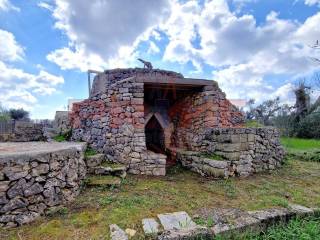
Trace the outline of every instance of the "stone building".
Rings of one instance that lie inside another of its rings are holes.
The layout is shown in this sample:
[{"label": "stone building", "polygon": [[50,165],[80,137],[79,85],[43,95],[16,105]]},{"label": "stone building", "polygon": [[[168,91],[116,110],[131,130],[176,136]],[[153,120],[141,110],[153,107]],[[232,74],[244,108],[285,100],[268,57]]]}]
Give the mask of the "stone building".
[{"label": "stone building", "polygon": [[[176,153],[181,150],[211,152],[213,148],[205,149],[204,142],[208,129],[221,128],[231,128],[242,127],[243,115],[228,101],[216,82],[212,80],[207,80],[186,78],[181,74],[169,71],[133,68],[131,69],[119,69],[107,70],[95,77],[89,98],[79,103],[75,103],[70,118],[73,130],[73,139],[86,141],[95,149],[106,154],[111,161],[122,163],[128,166],[130,172],[134,174],[165,175],[166,166],[176,159]],[[247,150],[248,146],[244,146],[242,150]]]}]

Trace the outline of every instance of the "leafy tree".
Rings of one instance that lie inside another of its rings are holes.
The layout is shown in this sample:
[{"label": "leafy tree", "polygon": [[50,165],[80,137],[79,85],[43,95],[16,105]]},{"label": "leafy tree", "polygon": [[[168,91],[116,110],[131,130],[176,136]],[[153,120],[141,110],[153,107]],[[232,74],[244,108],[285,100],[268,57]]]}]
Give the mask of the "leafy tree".
[{"label": "leafy tree", "polygon": [[262,124],[267,126],[268,125],[272,125],[272,119],[277,113],[281,108],[280,103],[280,99],[278,96],[276,99],[270,100],[265,101],[259,105],[255,107],[254,106],[254,100],[250,99],[248,103],[249,107],[249,111],[246,114],[247,119],[251,119],[250,120],[254,119],[258,121]]},{"label": "leafy tree", "polygon": [[30,120],[29,117],[29,112],[21,108],[19,109],[11,109],[10,108],[9,113],[12,119],[17,120]]}]

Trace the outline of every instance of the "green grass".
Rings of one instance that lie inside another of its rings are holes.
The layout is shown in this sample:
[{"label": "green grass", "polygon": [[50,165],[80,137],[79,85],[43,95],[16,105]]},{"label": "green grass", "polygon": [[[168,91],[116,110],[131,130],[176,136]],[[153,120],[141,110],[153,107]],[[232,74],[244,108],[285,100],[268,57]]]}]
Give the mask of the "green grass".
[{"label": "green grass", "polygon": [[56,135],[58,136],[53,137],[54,140],[58,142],[62,142],[66,141],[66,140],[65,136],[61,135]]},{"label": "green grass", "polygon": [[282,144],[285,148],[289,156],[300,160],[320,162],[320,140],[310,139],[289,138],[281,138],[281,142]]},{"label": "green grass", "polygon": [[309,139],[291,138],[286,138],[282,137],[281,140],[282,145],[286,147],[288,149],[302,150],[319,149],[320,151],[320,140],[313,139]]},{"label": "green grass", "polygon": [[201,155],[201,157],[209,159],[214,160],[220,161],[225,160],[223,157],[216,154],[203,154],[205,155]]},{"label": "green grass", "polygon": [[[131,228],[138,231],[135,239],[143,239],[141,221],[145,217],[155,217],[160,213],[168,213],[178,211],[187,211],[190,216],[199,215],[199,210],[205,208],[240,208],[246,210],[256,210],[274,207],[285,206],[289,203],[295,203],[310,207],[320,207],[320,190],[319,186],[320,170],[320,162],[305,162],[289,159],[284,167],[271,173],[258,174],[244,179],[236,178],[216,181],[200,177],[199,175],[177,167],[171,169],[165,177],[134,176],[130,175],[124,180],[119,188],[86,187],[79,196],[62,211],[49,217],[44,217],[31,224],[14,229],[0,229],[0,239],[22,239],[26,240],[39,239],[53,240],[76,239],[109,239],[109,225],[116,222],[122,229]],[[202,225],[212,225],[213,223],[201,218]]]},{"label": "green grass", "polygon": [[88,147],[85,152],[85,154],[84,152],[85,157],[93,156],[97,154],[96,150],[92,149],[93,148]]},{"label": "green grass", "polygon": [[214,239],[217,240],[225,240],[229,239],[240,240],[305,240],[316,240],[320,239],[320,217],[309,217],[303,219],[299,218],[293,219],[288,222],[288,224],[283,224],[269,228],[267,231],[260,234],[247,233],[234,235],[231,239],[228,235],[228,237],[223,237],[219,236]]}]

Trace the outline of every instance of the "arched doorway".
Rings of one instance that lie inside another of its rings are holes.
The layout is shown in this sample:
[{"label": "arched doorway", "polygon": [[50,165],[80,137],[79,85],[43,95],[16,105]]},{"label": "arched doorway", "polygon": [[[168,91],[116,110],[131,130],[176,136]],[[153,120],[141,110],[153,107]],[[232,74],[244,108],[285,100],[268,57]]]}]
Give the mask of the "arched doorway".
[{"label": "arched doorway", "polygon": [[147,149],[157,153],[165,153],[165,146],[164,131],[162,127],[157,118],[156,118],[154,114],[150,119],[145,126],[146,145]]}]

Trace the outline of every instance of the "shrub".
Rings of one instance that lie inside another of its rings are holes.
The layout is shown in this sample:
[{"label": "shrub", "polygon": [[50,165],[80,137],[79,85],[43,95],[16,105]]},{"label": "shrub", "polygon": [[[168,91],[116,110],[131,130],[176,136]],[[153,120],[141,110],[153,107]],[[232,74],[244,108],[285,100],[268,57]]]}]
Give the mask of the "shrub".
[{"label": "shrub", "polygon": [[297,136],[303,138],[315,138],[320,139],[320,113],[313,113],[311,114],[310,114],[300,121],[297,127]]},{"label": "shrub", "polygon": [[85,157],[87,157],[92,156],[97,154],[97,152],[93,149],[89,147],[88,147],[85,152]]}]

